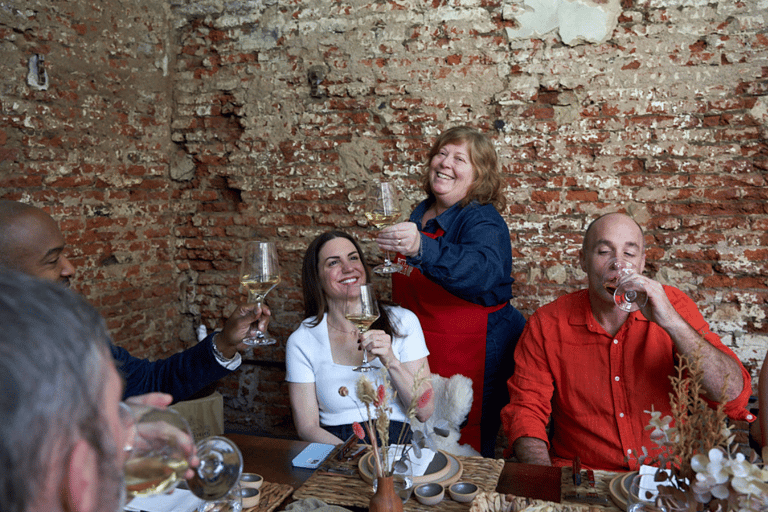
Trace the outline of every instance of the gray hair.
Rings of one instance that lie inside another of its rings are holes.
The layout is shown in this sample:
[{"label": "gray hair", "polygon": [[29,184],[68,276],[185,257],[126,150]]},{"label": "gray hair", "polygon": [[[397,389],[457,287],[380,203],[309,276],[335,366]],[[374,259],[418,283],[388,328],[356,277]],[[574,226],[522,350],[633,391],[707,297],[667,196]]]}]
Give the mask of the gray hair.
[{"label": "gray hair", "polygon": [[80,438],[85,439],[103,459],[105,451],[113,450],[102,431],[104,422],[99,412],[99,406],[104,387],[105,362],[110,360],[109,339],[103,318],[80,296],[57,283],[40,280],[14,271],[0,270],[0,469],[0,509],[4,512],[25,512],[33,502],[35,491],[42,489],[47,478],[63,471],[50,468],[53,461],[66,461],[75,441]]}]

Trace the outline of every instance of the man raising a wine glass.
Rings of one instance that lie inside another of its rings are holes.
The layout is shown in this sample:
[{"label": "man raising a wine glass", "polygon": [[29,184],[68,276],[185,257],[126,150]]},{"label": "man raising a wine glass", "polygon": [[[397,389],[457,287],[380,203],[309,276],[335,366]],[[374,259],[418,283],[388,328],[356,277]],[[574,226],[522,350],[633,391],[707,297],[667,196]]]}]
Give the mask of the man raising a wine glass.
[{"label": "man raising a wine glass", "polygon": [[[240,304],[226,322],[222,331],[213,333],[193,347],[164,359],[152,361],[131,356],[127,350],[111,344],[110,349],[126,382],[124,398],[158,391],[170,394],[175,401],[185,400],[210,384],[219,380],[238,368],[242,360],[238,350],[242,341],[253,325],[257,324],[260,331],[266,330],[271,314],[267,307],[259,307],[255,304]],[[8,200],[0,200],[0,266],[20,271],[30,275],[59,282],[68,287],[75,270],[65,254],[65,240],[55,221],[43,210],[27,204]]]},{"label": "man raising a wine glass", "polygon": [[[628,451],[636,453],[644,447],[651,451],[656,447],[646,426],[650,418],[646,411],[661,411],[663,416],[671,414],[669,395],[673,389],[668,377],[674,373],[677,355],[699,356],[703,375],[704,398],[715,403],[724,398],[726,414],[733,419],[752,421],[754,417],[746,409],[751,390],[750,376],[733,352],[712,332],[693,301],[681,291],[642,275],[645,262],[644,235],[639,225],[627,215],[612,212],[597,219],[587,228],[580,254],[581,267],[587,274],[588,288],[561,297],[537,310],[528,321],[515,351],[515,372],[509,380],[510,402],[502,411],[502,422],[510,444],[506,456],[512,452],[522,462],[544,465],[570,466],[577,456],[587,468],[617,471],[637,468],[637,458],[627,459]],[[602,275],[610,260],[618,257],[634,263],[637,273],[630,278],[645,288],[648,298],[639,310],[631,312],[618,306]]]}]

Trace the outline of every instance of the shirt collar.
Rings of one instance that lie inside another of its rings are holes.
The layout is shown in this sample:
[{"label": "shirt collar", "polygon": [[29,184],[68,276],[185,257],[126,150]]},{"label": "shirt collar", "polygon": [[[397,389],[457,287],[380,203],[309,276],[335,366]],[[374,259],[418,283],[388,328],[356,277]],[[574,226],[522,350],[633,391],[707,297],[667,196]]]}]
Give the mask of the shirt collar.
[{"label": "shirt collar", "polygon": [[[577,292],[577,297],[576,306],[570,311],[569,322],[572,325],[579,325],[586,326],[590,331],[597,332],[605,331],[596,320],[592,314],[591,305],[589,299],[589,292],[586,288]],[[631,313],[625,322],[622,326],[622,330],[628,325],[635,321],[648,321],[639,310]]]},{"label": "shirt collar", "polygon": [[[461,202],[457,202],[434,219],[431,220],[421,227],[423,231],[433,233],[437,231],[436,229],[432,229],[435,224],[440,227],[443,231],[447,232],[462,208]],[[420,218],[423,218],[424,213],[435,203],[435,197],[431,196],[421,205],[423,210],[420,213]]]}]

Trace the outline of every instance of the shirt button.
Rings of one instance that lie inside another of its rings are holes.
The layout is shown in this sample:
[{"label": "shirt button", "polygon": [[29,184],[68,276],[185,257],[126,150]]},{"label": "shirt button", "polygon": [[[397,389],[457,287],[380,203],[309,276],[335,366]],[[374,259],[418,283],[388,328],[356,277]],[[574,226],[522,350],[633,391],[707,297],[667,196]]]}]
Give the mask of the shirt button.
[{"label": "shirt button", "polygon": [[613,342],[614,344],[618,344],[620,342],[616,339],[614,339]]},{"label": "shirt button", "polygon": [[622,418],[624,417],[624,413],[621,413],[620,412],[619,417]]},{"label": "shirt button", "polygon": [[617,380],[617,383],[620,379],[620,378],[619,376],[615,376],[614,378],[616,382]]},{"label": "shirt button", "polygon": [[746,418],[746,419],[750,420],[753,419],[753,415],[749,414],[748,414]]},{"label": "shirt button", "polygon": [[631,455],[632,451],[631,449],[628,449],[627,452],[628,455]]}]

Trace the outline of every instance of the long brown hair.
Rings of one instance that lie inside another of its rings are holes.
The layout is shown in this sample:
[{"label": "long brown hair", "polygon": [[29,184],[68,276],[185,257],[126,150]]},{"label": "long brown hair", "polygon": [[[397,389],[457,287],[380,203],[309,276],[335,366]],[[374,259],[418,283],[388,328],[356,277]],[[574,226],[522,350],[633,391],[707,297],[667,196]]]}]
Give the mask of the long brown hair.
[{"label": "long brown hair", "polygon": [[497,152],[490,139],[485,135],[474,128],[467,126],[457,126],[444,131],[437,139],[430,150],[421,181],[422,188],[431,198],[433,194],[430,183],[430,165],[432,160],[445,145],[453,143],[466,143],[468,148],[469,156],[474,172],[474,180],[466,195],[461,201],[462,208],[473,201],[483,204],[491,204],[501,213],[506,207],[506,199],[502,191],[504,183],[499,168]]},{"label": "long brown hair", "polygon": [[[333,230],[321,234],[312,241],[306,251],[302,265],[302,287],[304,300],[305,318],[312,318],[309,326],[317,326],[322,320],[328,309],[328,305],[319,276],[319,253],[327,242],[336,238],[345,238],[353,244],[360,257],[361,262],[364,267],[367,283],[371,282],[370,270],[365,255],[356,239],[348,233],[337,230]],[[387,309],[381,305],[393,306],[391,302],[379,300],[380,308],[380,317],[370,328],[381,329],[391,336],[401,336],[400,332],[391,322]]]}]

